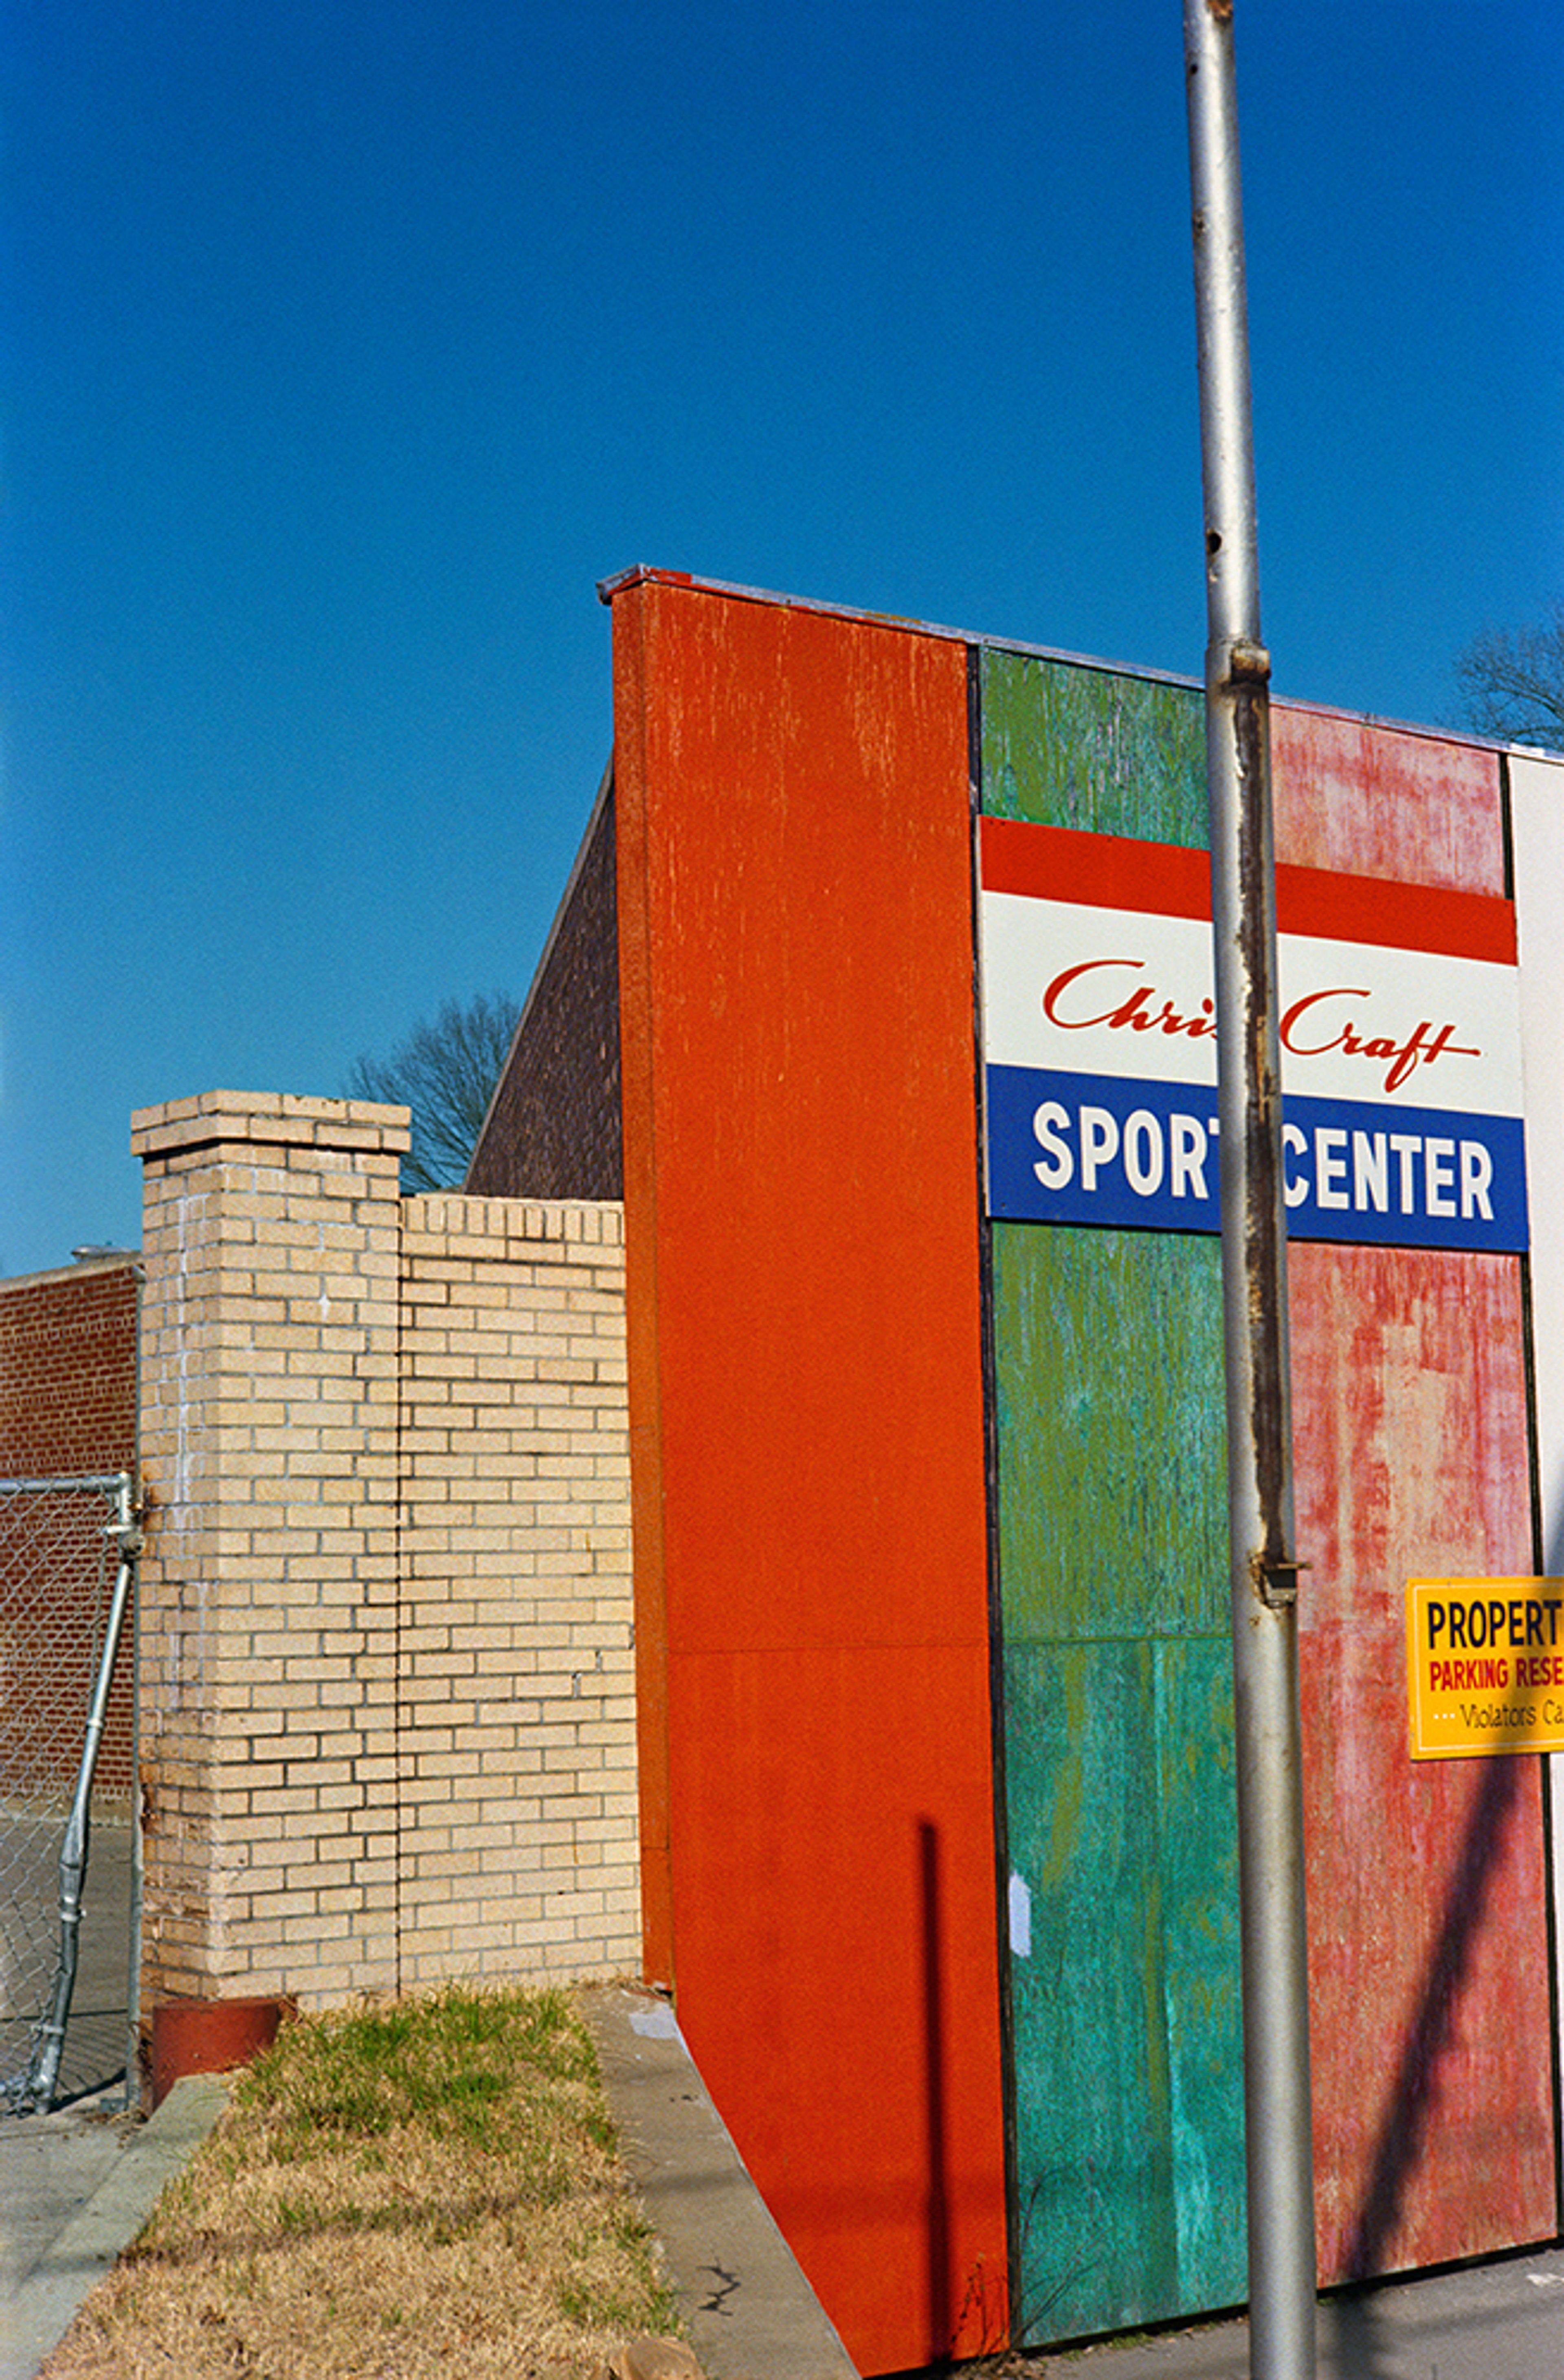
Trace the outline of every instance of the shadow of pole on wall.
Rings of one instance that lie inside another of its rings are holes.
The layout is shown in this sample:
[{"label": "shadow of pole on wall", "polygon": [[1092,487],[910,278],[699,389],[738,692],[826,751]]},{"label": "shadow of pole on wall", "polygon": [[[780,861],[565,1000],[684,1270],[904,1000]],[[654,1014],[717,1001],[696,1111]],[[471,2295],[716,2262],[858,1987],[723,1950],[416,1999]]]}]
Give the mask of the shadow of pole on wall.
[{"label": "shadow of pole on wall", "polygon": [[1427,2121],[1438,2090],[1438,2065],[1448,2045],[1456,2010],[1468,1978],[1472,1953],[1484,1923],[1504,1830],[1519,1794],[1522,1755],[1485,1758],[1482,1780],[1470,1811],[1460,1853],[1443,1919],[1418,1995],[1416,2014],[1405,2044],[1381,2129],[1370,2180],[1354,2227],[1346,2264],[1347,2278],[1365,2279],[1384,2269],[1384,2259],[1399,2223],[1407,2186],[1419,2163]]},{"label": "shadow of pole on wall", "polygon": [[945,2060],[938,1827],[931,1819],[922,1818],[918,1823],[924,2006],[924,2046],[927,2125],[927,2253],[930,2363],[948,2362],[953,2350],[950,2275],[947,2155],[944,2064]]}]

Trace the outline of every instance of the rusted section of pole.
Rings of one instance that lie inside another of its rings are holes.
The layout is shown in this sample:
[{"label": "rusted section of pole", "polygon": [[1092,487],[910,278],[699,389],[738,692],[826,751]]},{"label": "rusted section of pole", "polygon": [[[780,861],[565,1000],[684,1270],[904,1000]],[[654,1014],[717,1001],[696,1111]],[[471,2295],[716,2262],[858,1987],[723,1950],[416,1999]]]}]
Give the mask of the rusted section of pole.
[{"label": "rusted section of pole", "polygon": [[1240,638],[1227,646],[1214,639],[1208,674],[1208,733],[1231,741],[1236,814],[1226,832],[1229,847],[1236,829],[1236,897],[1214,907],[1214,929],[1232,941],[1242,1030],[1233,1091],[1241,1099],[1241,1220],[1250,1442],[1244,1451],[1252,1467],[1260,1540],[1247,1557],[1252,1589],[1273,1609],[1296,1601],[1296,1567],[1290,1554],[1292,1534],[1284,1183],[1281,1169],[1281,1096],[1274,990],[1277,966],[1269,762],[1268,655],[1261,646]]},{"label": "rusted section of pole", "polygon": [[1257,2380],[1314,2380],[1315,2273],[1301,1776],[1289,1367],[1268,708],[1270,666],[1261,630],[1231,0],[1184,0],[1200,378],[1208,617],[1206,717],[1218,1038],[1218,1091],[1237,1787],[1240,1838],[1252,2373]]}]

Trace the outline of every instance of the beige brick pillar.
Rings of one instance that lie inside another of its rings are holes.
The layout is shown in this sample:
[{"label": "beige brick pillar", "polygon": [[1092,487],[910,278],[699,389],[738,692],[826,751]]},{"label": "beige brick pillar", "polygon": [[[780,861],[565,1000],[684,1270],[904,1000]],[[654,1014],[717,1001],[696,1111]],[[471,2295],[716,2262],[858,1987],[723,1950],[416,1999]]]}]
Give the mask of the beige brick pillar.
[{"label": "beige brick pillar", "polygon": [[409,1144],[406,1109],[275,1095],[216,1092],[144,1111],[133,1118],[133,1148],[144,1162],[142,1452],[153,1507],[141,1586],[141,1769],[147,1816],[143,2000],[296,1992],[305,2006],[397,1983],[396,1766],[399,1156]]},{"label": "beige brick pillar", "polygon": [[641,1933],[622,1209],[617,1205],[434,1196],[408,1199],[404,1210],[401,1899],[403,1983],[424,1987],[448,1976],[612,1976],[639,1967]]}]

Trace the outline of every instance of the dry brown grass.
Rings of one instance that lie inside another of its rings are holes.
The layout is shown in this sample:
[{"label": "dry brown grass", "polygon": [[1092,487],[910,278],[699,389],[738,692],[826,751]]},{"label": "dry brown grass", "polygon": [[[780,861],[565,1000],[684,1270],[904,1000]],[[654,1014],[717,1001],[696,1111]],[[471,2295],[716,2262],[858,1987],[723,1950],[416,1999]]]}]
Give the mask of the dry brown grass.
[{"label": "dry brown grass", "polygon": [[557,1991],[481,1994],[450,1990],[435,1998],[298,2022],[240,2079],[226,2114],[43,2368],[43,2380],[407,2380],[433,2374],[589,2380],[626,2333],[678,2328],[649,2229],[620,2166],[590,2037],[566,1994]]}]

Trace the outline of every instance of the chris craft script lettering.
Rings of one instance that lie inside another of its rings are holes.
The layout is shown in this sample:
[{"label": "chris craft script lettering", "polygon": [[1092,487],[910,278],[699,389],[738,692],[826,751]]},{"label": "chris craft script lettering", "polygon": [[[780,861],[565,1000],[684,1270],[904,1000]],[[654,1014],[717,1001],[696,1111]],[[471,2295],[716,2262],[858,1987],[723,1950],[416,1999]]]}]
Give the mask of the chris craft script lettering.
[{"label": "chris craft script lettering", "polygon": [[[1419,1066],[1431,1066],[1443,1056],[1481,1059],[1481,1047],[1455,1040],[1456,1026],[1421,1018],[1409,1031],[1376,1032],[1363,1028],[1358,1012],[1344,1013],[1330,1003],[1371,1002],[1374,995],[1364,987],[1340,986],[1314,990],[1290,1003],[1279,1022],[1278,1036],[1283,1051],[1299,1059],[1338,1053],[1385,1067],[1382,1087],[1387,1096],[1403,1087]],[[1050,1024],[1063,1031],[1117,1030],[1202,1039],[1216,1034],[1214,1000],[1206,995],[1193,1007],[1180,1008],[1149,983],[1138,983],[1117,998],[1118,986],[1100,980],[1106,973],[1140,973],[1146,964],[1139,958],[1099,958],[1078,963],[1057,973],[1042,993],[1042,1010]],[[1092,1006],[1106,998],[1108,1006]]]}]

